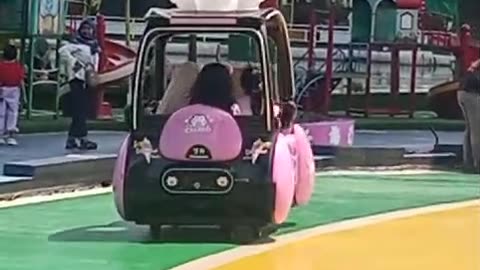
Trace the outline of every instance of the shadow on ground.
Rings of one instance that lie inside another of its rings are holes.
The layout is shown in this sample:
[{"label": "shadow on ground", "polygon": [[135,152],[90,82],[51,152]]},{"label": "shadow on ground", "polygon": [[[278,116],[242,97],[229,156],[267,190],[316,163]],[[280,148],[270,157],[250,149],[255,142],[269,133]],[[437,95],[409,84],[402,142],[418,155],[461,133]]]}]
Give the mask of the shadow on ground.
[{"label": "shadow on ground", "polygon": [[[127,243],[157,244],[164,243],[212,243],[233,244],[228,234],[216,227],[201,228],[197,227],[183,227],[179,228],[167,227],[162,229],[162,237],[159,239],[152,237],[148,226],[140,226],[121,221],[117,221],[106,225],[91,226],[75,228],[63,231],[50,235],[48,239],[51,242],[107,242],[116,243],[120,242]],[[251,244],[264,244],[274,242],[273,238],[267,236]],[[296,223],[286,223],[275,228],[277,229],[296,227]]]}]

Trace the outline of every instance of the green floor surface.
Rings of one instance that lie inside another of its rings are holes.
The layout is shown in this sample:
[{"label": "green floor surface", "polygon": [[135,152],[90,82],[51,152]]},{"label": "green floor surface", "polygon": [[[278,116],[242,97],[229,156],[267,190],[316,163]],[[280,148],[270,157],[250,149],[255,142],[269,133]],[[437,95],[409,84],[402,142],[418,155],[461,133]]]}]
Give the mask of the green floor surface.
[{"label": "green floor surface", "polygon": [[[200,257],[233,248],[233,244],[200,242],[205,240],[206,234],[197,231],[195,237],[187,241],[174,241],[175,236],[166,243],[154,243],[149,240],[147,228],[126,224],[120,221],[114,209],[111,194],[0,210],[0,269],[17,270],[46,270],[57,269],[80,270],[154,270],[167,269]],[[288,223],[279,233],[294,231],[317,225],[394,210],[434,204],[444,202],[460,201],[480,197],[480,181],[477,176],[448,173],[404,176],[400,175],[381,175],[319,176],[314,197],[308,206],[294,210]]]}]

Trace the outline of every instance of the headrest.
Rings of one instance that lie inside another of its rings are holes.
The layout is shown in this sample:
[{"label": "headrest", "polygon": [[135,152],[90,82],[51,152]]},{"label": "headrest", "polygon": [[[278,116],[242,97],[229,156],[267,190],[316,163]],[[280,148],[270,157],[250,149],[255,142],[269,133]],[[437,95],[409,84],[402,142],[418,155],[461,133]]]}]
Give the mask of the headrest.
[{"label": "headrest", "polygon": [[240,129],[234,118],[228,113],[222,110],[209,106],[197,104],[185,107],[177,111],[169,118],[164,126],[160,139],[159,148],[161,154],[166,158],[179,161],[213,161],[220,162],[233,160],[238,157],[241,153],[243,141]]}]

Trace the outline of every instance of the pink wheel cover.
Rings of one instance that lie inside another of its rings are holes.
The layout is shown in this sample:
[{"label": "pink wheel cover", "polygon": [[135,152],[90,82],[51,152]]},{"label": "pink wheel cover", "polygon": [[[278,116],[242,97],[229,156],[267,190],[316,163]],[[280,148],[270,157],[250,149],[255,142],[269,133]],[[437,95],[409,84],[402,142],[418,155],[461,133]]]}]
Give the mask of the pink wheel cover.
[{"label": "pink wheel cover", "polygon": [[114,199],[117,210],[119,214],[122,218],[125,218],[124,199],[124,183],[125,179],[126,163],[128,151],[128,147],[130,139],[130,134],[124,140],[120,148],[115,165],[113,175],[113,180],[112,178],[113,185]]},{"label": "pink wheel cover", "polygon": [[297,180],[295,190],[295,201],[297,205],[303,205],[307,204],[310,200],[314,189],[315,177],[315,164],[313,152],[312,148],[307,135],[302,127],[298,125],[294,125],[293,131],[295,138],[295,145],[297,152]]},{"label": "pink wheel cover", "polygon": [[288,135],[279,134],[275,144],[272,168],[273,169],[272,174],[273,181],[276,185],[276,190],[275,207],[273,221],[274,223],[279,224],[285,222],[288,217],[293,202],[296,172],[295,167],[295,162],[293,158],[292,153],[289,147]]}]

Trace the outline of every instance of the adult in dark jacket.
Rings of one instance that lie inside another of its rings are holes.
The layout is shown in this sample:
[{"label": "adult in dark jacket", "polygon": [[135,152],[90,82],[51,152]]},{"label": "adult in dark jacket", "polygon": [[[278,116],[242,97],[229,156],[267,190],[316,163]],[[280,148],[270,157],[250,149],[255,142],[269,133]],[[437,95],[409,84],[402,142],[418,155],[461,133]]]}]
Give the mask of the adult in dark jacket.
[{"label": "adult in dark jacket", "polygon": [[480,59],[472,63],[472,64],[464,76],[461,89],[458,93],[458,98],[459,104],[462,109],[466,125],[466,129],[463,148],[464,162],[465,170],[480,174]]}]

